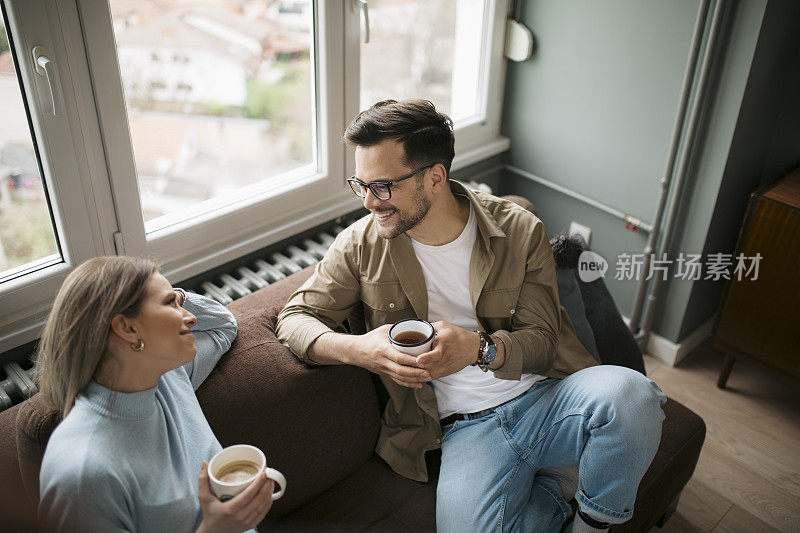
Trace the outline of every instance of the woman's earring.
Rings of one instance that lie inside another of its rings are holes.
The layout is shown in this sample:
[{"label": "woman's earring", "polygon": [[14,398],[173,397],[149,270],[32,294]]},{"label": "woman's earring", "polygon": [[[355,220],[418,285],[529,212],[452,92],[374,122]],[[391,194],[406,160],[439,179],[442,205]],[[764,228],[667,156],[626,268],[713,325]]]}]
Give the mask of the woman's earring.
[{"label": "woman's earring", "polygon": [[144,346],[144,341],[141,339],[139,339],[138,345],[133,345],[135,344],[131,343],[130,346],[133,351],[140,352],[144,349],[145,345]]}]

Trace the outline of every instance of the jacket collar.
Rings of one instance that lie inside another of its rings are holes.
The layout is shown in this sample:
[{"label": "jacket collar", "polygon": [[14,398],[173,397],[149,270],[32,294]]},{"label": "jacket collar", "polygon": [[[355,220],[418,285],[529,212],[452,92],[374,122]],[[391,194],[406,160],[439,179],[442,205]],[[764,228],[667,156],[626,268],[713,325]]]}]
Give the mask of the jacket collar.
[{"label": "jacket collar", "polygon": [[475,211],[478,230],[487,248],[489,247],[489,239],[492,237],[506,237],[505,233],[501,228],[485,206],[480,196],[483,193],[478,193],[456,181],[450,180],[450,184],[452,193],[457,196],[466,196],[472,204]]}]

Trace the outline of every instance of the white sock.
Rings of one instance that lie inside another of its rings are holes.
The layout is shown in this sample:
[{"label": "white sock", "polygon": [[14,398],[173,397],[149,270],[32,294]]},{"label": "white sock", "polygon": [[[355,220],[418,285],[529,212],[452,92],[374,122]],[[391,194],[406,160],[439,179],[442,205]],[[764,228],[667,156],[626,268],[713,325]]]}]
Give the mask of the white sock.
[{"label": "white sock", "polygon": [[576,512],[572,523],[570,527],[566,533],[594,533],[607,532],[609,528],[596,528],[586,523],[578,512]]}]

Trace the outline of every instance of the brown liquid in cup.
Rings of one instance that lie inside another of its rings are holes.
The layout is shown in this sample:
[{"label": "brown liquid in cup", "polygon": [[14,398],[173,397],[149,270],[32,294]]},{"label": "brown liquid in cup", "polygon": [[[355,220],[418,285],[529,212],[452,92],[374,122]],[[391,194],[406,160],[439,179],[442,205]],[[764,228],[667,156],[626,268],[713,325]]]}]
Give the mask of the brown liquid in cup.
[{"label": "brown liquid in cup", "polygon": [[393,338],[394,341],[401,344],[415,344],[420,343],[426,340],[427,336],[425,334],[415,331],[408,331],[397,334]]},{"label": "brown liquid in cup", "polygon": [[259,469],[257,464],[251,461],[238,461],[229,463],[220,468],[216,474],[216,478],[222,482],[235,483],[239,483],[247,481],[253,478],[258,473]]}]

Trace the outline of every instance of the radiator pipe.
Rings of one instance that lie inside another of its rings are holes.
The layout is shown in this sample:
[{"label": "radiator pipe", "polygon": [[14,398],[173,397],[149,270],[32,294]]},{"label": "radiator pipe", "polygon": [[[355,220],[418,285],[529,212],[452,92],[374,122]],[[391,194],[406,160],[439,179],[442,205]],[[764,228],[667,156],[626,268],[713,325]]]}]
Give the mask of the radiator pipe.
[{"label": "radiator pipe", "polygon": [[[707,87],[711,72],[711,65],[717,50],[724,12],[727,2],[723,0],[717,0],[711,22],[707,46],[703,58],[696,94],[689,117],[689,124],[680,163],[676,177],[675,191],[671,199],[664,234],[659,247],[658,256],[662,257],[671,246],[675,227],[680,208],[680,201],[685,185],[686,178],[698,129],[702,106],[706,95]],[[640,331],[635,336],[641,347],[646,347],[654,315],[655,305],[663,279],[659,276],[654,276],[650,293],[647,297]]]},{"label": "radiator pipe", "polygon": [[637,286],[629,324],[630,329],[635,335],[638,329],[642,311],[643,303],[647,290],[648,282],[645,275],[649,272],[653,254],[661,229],[666,202],[669,194],[670,183],[673,173],[686,118],[686,113],[691,93],[709,8],[710,0],[702,0],[698,10],[684,77],[678,109],[676,114],[669,154],[664,174],[660,181],[661,190],[656,212],[653,222],[653,230],[650,234],[644,252],[644,260],[642,272]]},{"label": "radiator pipe", "polygon": [[621,220],[645,232],[653,232],[653,226],[619,210],[609,206],[563,186],[557,184],[514,166],[506,164],[503,168],[511,172],[516,174],[580,201]]}]

